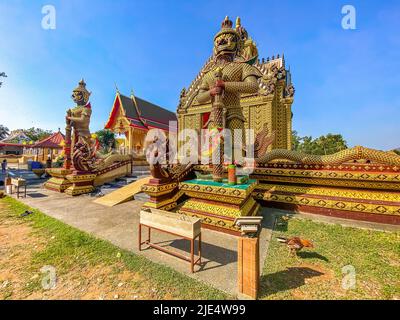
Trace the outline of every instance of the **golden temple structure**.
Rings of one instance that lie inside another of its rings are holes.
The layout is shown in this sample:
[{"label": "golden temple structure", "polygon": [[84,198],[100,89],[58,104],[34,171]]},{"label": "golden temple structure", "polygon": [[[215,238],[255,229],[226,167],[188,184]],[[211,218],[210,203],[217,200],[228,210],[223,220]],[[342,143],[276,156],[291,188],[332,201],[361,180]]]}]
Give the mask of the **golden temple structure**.
[{"label": "golden temple structure", "polygon": [[[275,149],[291,149],[292,123],[292,106],[294,99],[294,87],[291,81],[291,73],[286,68],[284,55],[255,61],[253,65],[262,75],[258,80],[259,86],[258,92],[253,94],[243,94],[240,101],[245,119],[245,129],[254,129],[256,133],[261,131],[266,125],[270,133],[275,133],[275,139],[268,149],[268,151]],[[179,131],[186,128],[200,130],[204,128],[209,118],[211,111],[211,103],[199,103],[197,100],[198,91],[203,77],[213,64],[213,59],[210,57],[188,88],[182,90],[180,102],[177,110]]]},{"label": "golden temple structure", "polygon": [[[202,129],[210,129],[210,122],[214,124],[214,129],[243,128],[254,130],[256,138],[254,144],[255,154],[253,167],[238,163],[238,167],[250,169],[247,182],[228,184],[230,176],[228,166],[220,156],[220,163],[206,164],[195,163],[187,164],[150,164],[153,179],[141,189],[151,197],[145,207],[167,210],[201,218],[204,226],[237,235],[238,229],[234,224],[235,218],[257,214],[260,205],[329,216],[400,225],[400,156],[394,152],[386,152],[358,146],[325,156],[306,154],[291,150],[292,120],[292,107],[295,90],[283,55],[259,60],[256,46],[238,20],[234,29],[229,19],[225,18],[219,31],[214,38],[214,51],[188,88],[182,90],[177,111],[179,133],[184,129],[195,129],[199,134]],[[259,89],[252,92],[255,78]],[[237,123],[231,126],[231,114]],[[182,141],[178,141],[178,148],[182,148]],[[216,143],[224,145],[223,138]],[[154,154],[159,154],[156,148]]]}]

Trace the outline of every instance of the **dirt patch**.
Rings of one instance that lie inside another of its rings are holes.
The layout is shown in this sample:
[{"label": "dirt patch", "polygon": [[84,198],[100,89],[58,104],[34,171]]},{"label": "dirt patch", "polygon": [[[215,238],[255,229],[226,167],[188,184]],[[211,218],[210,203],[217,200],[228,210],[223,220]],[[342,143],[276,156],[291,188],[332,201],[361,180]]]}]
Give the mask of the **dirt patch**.
[{"label": "dirt patch", "polygon": [[[24,288],[26,281],[30,274],[29,267],[26,263],[26,261],[30,261],[33,253],[42,249],[43,247],[43,242],[39,239],[31,236],[31,228],[26,224],[22,224],[11,219],[3,219],[0,222],[0,298],[11,298],[13,295],[20,296]],[[1,205],[0,210],[4,213],[8,209]]]},{"label": "dirt patch", "polygon": [[16,218],[7,216],[6,207],[0,202],[0,299],[160,299],[160,294],[152,285],[149,280],[144,279],[140,274],[126,269],[121,261],[111,265],[93,265],[83,268],[71,268],[58,277],[55,269],[56,281],[52,289],[44,289],[42,285],[46,274],[32,267],[32,257],[34,253],[44,249],[48,240],[33,230],[29,223],[20,221]]},{"label": "dirt patch", "polygon": [[49,290],[38,290],[27,297],[27,299],[67,299],[82,300],[125,299],[129,300],[136,299],[151,299],[156,297],[140,289],[146,281],[141,281],[141,277],[136,273],[124,270],[120,273],[115,271],[115,266],[98,265],[85,268],[79,271],[73,270],[57,278],[55,289]]}]

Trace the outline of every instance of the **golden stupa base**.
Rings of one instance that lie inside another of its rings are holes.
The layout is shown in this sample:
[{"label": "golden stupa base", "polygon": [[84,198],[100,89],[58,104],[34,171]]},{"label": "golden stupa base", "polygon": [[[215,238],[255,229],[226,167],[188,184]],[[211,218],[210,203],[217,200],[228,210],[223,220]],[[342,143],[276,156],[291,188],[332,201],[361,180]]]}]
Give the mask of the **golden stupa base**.
[{"label": "golden stupa base", "polygon": [[256,186],[256,180],[250,180],[248,183],[239,185],[228,185],[225,180],[222,183],[213,181],[201,180],[195,180],[181,182],[179,190],[189,197],[177,210],[180,214],[201,218],[203,227],[235,235],[240,235],[240,230],[235,226],[234,222],[236,218],[246,216],[256,216],[261,206],[253,199],[252,194]]},{"label": "golden stupa base", "polygon": [[177,202],[182,194],[178,189],[178,182],[163,182],[158,179],[153,178],[146,184],[142,187],[142,191],[150,196],[149,201],[144,204],[143,207],[147,208],[167,210],[172,210],[177,206]]},{"label": "golden stupa base", "polygon": [[95,188],[93,185],[94,179],[95,179],[97,175],[95,174],[81,174],[75,173],[67,176],[66,178],[71,182],[71,186],[66,189],[65,192],[68,195],[72,196],[76,196],[93,192]]},{"label": "golden stupa base", "polygon": [[70,181],[66,178],[72,171],[68,169],[60,168],[48,168],[50,169],[46,169],[46,173],[50,175],[52,177],[51,178],[43,184],[44,188],[49,190],[58,192],[62,193],[63,192],[72,185],[71,181]]}]

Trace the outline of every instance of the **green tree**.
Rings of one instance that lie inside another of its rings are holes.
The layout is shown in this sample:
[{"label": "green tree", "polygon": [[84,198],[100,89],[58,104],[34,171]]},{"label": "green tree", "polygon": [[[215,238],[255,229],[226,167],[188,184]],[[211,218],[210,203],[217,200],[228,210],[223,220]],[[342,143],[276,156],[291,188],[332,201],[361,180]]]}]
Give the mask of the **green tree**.
[{"label": "green tree", "polygon": [[44,139],[48,137],[52,134],[52,131],[33,127],[28,129],[23,129],[23,131],[26,135],[28,137],[32,140],[35,141],[39,141]]},{"label": "green tree", "polygon": [[328,154],[333,154],[345,149],[347,149],[347,143],[342,136],[343,135],[337,134],[327,134],[326,136],[322,136],[316,139],[315,142],[318,147],[318,152],[317,154],[327,155]]},{"label": "green tree", "polygon": [[116,146],[116,140],[115,135],[112,131],[105,129],[101,130],[100,130],[95,133],[99,142],[101,147],[105,153],[108,153],[113,150]]},{"label": "green tree", "polygon": [[342,150],[347,149],[347,143],[344,139],[342,135],[338,134],[329,134],[321,136],[318,138],[314,139],[310,136],[300,137],[296,131],[293,131],[292,137],[293,145],[293,150],[299,151],[307,154],[322,155],[327,155],[336,153]]},{"label": "green tree", "polygon": [[[0,77],[4,77],[4,78],[8,76],[4,73],[6,72],[0,72]],[[0,88],[2,86],[3,82],[0,81]]]},{"label": "green tree", "polygon": [[301,139],[303,139],[299,136],[297,131],[293,130],[292,133],[292,150],[298,150],[300,145],[302,143]]},{"label": "green tree", "polygon": [[10,133],[8,128],[2,125],[0,125],[0,140],[2,140],[6,138],[9,134]]}]

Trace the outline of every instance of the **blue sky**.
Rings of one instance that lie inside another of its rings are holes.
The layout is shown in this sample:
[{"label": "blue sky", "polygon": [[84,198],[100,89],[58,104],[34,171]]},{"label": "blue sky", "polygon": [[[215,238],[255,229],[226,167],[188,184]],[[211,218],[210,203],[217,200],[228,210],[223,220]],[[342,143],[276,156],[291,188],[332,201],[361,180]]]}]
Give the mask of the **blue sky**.
[{"label": "blue sky", "polygon": [[[91,131],[99,130],[106,121],[114,99],[116,82],[122,93],[129,95],[131,89],[140,97],[175,111],[181,89],[189,84],[212,52],[212,39],[225,15],[234,18],[239,15],[250,36],[257,42],[260,58],[285,53],[287,64],[291,66],[292,78],[296,88],[293,128],[303,135],[317,136],[328,133],[342,133],[351,146],[360,145],[381,149],[400,148],[400,4],[396,1],[340,1],[284,0],[242,1],[121,1],[50,0],[44,1],[27,0],[23,1],[0,0],[0,69],[9,75],[0,91],[0,123],[12,129],[35,126],[54,130],[64,126],[64,111],[73,105],[69,95],[81,77],[85,78],[89,90],[93,91],[91,99],[93,108]],[[357,9],[357,30],[344,30],[341,26],[341,8],[348,3]],[[45,30],[41,28],[42,7],[48,3],[56,7],[56,30]]]}]

